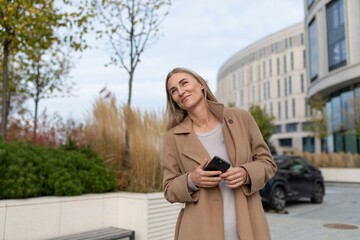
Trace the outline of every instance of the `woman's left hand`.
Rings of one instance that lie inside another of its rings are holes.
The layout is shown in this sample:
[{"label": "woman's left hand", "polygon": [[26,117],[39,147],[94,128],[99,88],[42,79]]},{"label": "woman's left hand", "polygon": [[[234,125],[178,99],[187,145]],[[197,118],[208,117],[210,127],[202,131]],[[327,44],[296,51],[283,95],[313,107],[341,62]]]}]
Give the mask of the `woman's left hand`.
[{"label": "woman's left hand", "polygon": [[240,167],[230,167],[227,171],[219,176],[220,177],[224,180],[225,184],[230,188],[236,188],[241,186],[245,184],[247,180],[248,176],[248,174],[246,170],[244,168]]}]

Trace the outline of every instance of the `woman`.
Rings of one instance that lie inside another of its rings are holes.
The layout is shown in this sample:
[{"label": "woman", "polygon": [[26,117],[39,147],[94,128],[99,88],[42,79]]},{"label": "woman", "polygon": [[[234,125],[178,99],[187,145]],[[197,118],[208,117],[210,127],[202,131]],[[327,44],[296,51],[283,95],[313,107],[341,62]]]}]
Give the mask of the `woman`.
[{"label": "woman", "polygon": [[[235,240],[270,239],[269,229],[262,205],[259,191],[274,174],[277,169],[268,148],[255,121],[249,112],[235,108],[226,108],[216,100],[204,79],[192,70],[181,68],[174,68],[167,76],[166,81],[168,130],[165,136],[162,157],[164,178],[163,182],[165,198],[172,203],[176,202],[185,203],[184,207],[180,212],[176,226],[175,239],[183,240]],[[216,155],[231,163],[231,167],[224,173],[220,171],[205,171],[204,168],[209,160]]]}]

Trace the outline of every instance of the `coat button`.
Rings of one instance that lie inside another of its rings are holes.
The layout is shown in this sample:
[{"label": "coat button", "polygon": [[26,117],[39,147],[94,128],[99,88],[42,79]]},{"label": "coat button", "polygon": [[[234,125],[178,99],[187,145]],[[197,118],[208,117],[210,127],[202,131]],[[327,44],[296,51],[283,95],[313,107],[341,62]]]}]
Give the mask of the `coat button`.
[{"label": "coat button", "polygon": [[232,118],[231,120],[230,118],[229,123],[232,124],[233,122]]}]

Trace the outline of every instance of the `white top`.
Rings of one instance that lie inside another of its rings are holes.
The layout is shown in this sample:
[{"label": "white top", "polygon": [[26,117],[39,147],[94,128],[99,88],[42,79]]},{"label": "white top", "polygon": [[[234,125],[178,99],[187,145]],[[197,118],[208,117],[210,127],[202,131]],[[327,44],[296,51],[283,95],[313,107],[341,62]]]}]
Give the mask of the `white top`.
[{"label": "white top", "polygon": [[[234,190],[230,188],[225,185],[224,181],[221,181],[219,185],[221,190],[223,199],[224,219],[225,240],[239,240],[236,224],[236,210],[235,201]],[[216,155],[222,158],[226,161],[231,164],[231,163],[225,144],[224,137],[221,124],[219,123],[214,129],[208,132],[204,133],[196,133],[200,141],[208,152],[211,158]]]}]

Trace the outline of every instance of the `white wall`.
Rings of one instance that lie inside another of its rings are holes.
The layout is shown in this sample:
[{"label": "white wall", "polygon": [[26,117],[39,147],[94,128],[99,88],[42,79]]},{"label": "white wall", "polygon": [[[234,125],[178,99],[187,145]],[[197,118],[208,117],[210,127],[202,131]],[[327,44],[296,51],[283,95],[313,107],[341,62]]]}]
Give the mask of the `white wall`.
[{"label": "white wall", "polygon": [[[173,239],[173,234],[175,226],[177,215],[181,207],[181,204],[171,204],[165,201],[162,193],[141,194],[137,193],[120,193],[95,194],[72,197],[44,197],[28,199],[14,200],[0,200],[0,240],[17,240],[22,239],[33,240],[43,239],[102,228],[111,227],[109,226],[134,230],[137,240],[164,239]],[[151,225],[151,221],[158,223],[161,227]],[[156,237],[160,235],[164,237]],[[158,230],[161,234],[157,233]]]}]

